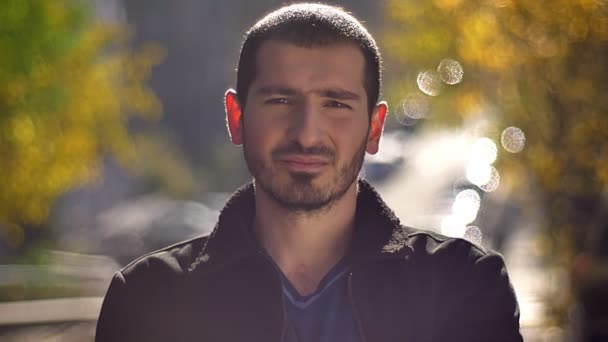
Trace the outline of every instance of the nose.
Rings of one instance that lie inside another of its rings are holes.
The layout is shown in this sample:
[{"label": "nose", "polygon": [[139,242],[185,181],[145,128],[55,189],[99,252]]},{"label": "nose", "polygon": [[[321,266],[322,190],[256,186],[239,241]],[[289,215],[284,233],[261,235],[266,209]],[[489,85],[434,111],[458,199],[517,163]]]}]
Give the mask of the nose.
[{"label": "nose", "polygon": [[322,143],[324,128],[322,114],[319,108],[317,108],[309,101],[302,101],[295,109],[292,117],[293,117],[289,132],[290,138],[298,142],[301,146],[305,148],[317,146]]}]

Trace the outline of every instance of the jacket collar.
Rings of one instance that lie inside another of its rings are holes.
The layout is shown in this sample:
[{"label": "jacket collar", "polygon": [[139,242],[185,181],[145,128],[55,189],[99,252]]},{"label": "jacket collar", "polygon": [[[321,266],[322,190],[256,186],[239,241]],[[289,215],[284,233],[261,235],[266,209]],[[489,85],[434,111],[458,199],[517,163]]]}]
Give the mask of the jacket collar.
[{"label": "jacket collar", "polygon": [[[253,236],[251,227],[255,211],[255,193],[253,183],[248,183],[236,191],[226,204],[220,213],[218,221],[203,248],[189,268],[189,272],[212,272],[228,266],[241,260],[263,254],[261,249]],[[358,186],[357,205],[354,234],[352,243],[348,252],[352,262],[363,262],[377,259],[396,258],[406,258],[412,250],[408,239],[408,228],[401,225],[393,211],[387,206],[373,187],[367,182],[359,179]]]}]

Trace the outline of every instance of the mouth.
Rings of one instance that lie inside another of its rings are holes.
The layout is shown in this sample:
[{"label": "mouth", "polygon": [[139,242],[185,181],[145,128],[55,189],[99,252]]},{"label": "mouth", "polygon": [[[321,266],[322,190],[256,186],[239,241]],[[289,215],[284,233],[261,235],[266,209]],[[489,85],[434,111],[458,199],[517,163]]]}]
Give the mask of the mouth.
[{"label": "mouth", "polygon": [[304,155],[288,155],[278,158],[278,162],[286,166],[290,171],[297,172],[305,172],[309,173],[318,172],[322,169],[330,164],[329,159],[318,156]]}]

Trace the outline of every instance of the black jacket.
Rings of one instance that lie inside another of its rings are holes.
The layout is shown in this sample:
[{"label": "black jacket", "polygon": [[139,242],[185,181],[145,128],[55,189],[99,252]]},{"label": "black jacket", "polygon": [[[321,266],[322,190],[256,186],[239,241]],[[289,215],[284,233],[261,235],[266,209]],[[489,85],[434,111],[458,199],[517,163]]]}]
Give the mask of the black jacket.
[{"label": "black jacket", "polygon": [[[502,258],[464,240],[450,238],[401,226],[398,220],[368,183],[360,181],[355,230],[349,255],[352,265],[348,281],[349,294],[360,333],[366,342],[412,341],[521,341],[518,306]],[[217,225],[210,235],[187,241],[141,257],[115,274],[105,298],[97,327],[96,341],[125,341],[280,342],[287,332],[280,281],[273,267],[257,246],[250,232],[254,208],[253,186],[249,185],[242,188],[230,199],[221,213]]]}]

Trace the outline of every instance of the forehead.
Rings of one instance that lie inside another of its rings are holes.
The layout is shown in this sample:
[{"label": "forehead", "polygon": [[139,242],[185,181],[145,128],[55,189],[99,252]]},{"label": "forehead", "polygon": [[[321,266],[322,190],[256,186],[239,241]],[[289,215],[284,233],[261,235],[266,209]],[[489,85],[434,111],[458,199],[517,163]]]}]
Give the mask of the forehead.
[{"label": "forehead", "polygon": [[269,83],[297,88],[302,88],[318,86],[329,87],[333,86],[347,88],[364,96],[365,62],[363,54],[359,47],[351,43],[340,43],[318,46],[306,47],[279,40],[268,40],[261,45],[256,54],[256,65],[255,78],[252,83],[252,87],[259,86],[265,86]]}]

